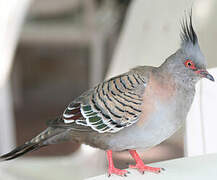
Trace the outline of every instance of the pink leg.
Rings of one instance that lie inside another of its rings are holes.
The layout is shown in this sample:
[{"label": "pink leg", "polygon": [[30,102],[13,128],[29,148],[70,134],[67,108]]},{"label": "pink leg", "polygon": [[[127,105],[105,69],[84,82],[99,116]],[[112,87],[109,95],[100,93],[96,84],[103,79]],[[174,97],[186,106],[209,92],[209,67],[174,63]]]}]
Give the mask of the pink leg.
[{"label": "pink leg", "polygon": [[111,176],[111,174],[115,174],[121,176],[128,176],[125,174],[130,173],[126,170],[123,170],[115,168],[114,165],[112,157],[112,150],[107,150],[107,157],[109,164],[108,172],[108,176]]},{"label": "pink leg", "polygon": [[143,163],[142,159],[141,159],[136,151],[137,150],[129,150],[129,152],[133,158],[136,162],[136,165],[129,165],[129,168],[133,168],[138,169],[139,172],[144,173],[146,171],[157,173],[161,173],[159,172],[164,169],[160,168],[158,168],[147,166]]}]

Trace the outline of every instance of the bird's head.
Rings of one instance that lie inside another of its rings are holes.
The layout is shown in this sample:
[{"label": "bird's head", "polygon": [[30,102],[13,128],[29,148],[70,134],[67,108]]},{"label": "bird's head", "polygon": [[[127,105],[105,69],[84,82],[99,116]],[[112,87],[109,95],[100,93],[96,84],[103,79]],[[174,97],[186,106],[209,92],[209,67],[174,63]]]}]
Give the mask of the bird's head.
[{"label": "bird's head", "polygon": [[214,81],[214,79],[212,75],[207,72],[206,67],[206,61],[204,56],[200,49],[198,39],[195,31],[194,30],[192,23],[192,12],[182,20],[182,27],[180,35],[181,40],[181,44],[180,49],[177,50],[173,55],[168,58],[169,64],[169,68],[174,68],[172,71],[176,73],[179,76],[186,79],[186,81],[191,81],[196,82],[200,79],[202,78],[206,78],[212,81]]}]

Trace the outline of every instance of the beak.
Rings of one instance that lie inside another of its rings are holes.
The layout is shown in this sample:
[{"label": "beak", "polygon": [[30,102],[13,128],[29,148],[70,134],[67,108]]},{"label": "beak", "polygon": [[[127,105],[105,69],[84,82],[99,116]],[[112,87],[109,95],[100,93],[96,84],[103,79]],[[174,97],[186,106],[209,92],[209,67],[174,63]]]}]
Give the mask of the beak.
[{"label": "beak", "polygon": [[201,75],[203,77],[208,79],[212,81],[215,81],[214,77],[210,74],[209,75],[208,71],[204,70],[198,70],[197,73]]}]

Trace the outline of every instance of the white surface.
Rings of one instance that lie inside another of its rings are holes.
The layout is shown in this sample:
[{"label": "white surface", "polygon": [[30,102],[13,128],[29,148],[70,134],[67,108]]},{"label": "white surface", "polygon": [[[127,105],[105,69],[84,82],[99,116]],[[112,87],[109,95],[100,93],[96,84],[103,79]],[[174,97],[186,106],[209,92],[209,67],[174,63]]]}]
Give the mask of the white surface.
[{"label": "white surface", "polygon": [[[94,176],[94,174],[104,174],[99,176],[98,176],[87,179],[90,180],[101,180],[105,179],[112,180],[118,180],[123,178],[118,176],[112,175],[109,179],[107,176],[107,167],[102,166],[100,171],[96,169],[97,166],[94,158],[96,156],[82,156],[85,154],[76,154],[71,158],[67,157],[47,158],[40,158],[22,159],[8,162],[0,163],[0,179],[9,180],[58,180],[62,179],[73,180],[80,180],[84,179],[88,177]],[[124,176],[124,179],[129,180],[141,179],[156,180],[202,180],[206,179],[209,180],[217,180],[217,173],[216,169],[217,165],[217,154],[211,154],[207,155],[177,159],[150,164],[148,165],[155,167],[162,167],[167,170],[159,174],[156,174],[147,172],[142,176],[138,171],[133,169],[129,169],[130,173],[126,179]]]},{"label": "white surface", "polygon": [[58,180],[64,179],[71,180],[82,180],[88,177],[91,177],[100,174],[104,173],[106,170],[105,164],[106,156],[104,151],[97,150],[85,145],[81,145],[83,146],[77,152],[70,156],[61,156],[53,158],[43,157],[39,158],[26,158],[24,157],[16,160],[0,162],[0,180]]},{"label": "white surface", "polygon": [[[173,160],[150,164],[150,166],[157,167],[161,167],[165,168],[165,171],[163,171],[159,174],[153,174],[155,173],[146,172],[144,175],[140,174],[137,170],[131,169],[127,169],[132,173],[122,179],[129,180],[143,179],[146,180],[206,180],[204,179],[211,180],[216,180],[217,178],[217,173],[216,169],[217,165],[217,154],[211,154],[203,156],[187,158],[175,159]],[[114,180],[118,180],[122,178],[113,174],[109,179],[106,174],[103,175],[87,179],[90,180],[101,180],[105,179]]]}]

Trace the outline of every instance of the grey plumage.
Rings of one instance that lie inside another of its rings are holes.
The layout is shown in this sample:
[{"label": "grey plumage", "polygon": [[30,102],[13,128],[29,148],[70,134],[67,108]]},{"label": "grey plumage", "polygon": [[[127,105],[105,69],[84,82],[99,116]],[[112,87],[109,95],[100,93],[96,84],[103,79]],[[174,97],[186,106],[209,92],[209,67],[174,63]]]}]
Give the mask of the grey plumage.
[{"label": "grey plumage", "polygon": [[[176,131],[180,128],[187,115],[193,100],[195,92],[195,83],[202,78],[206,78],[214,81],[214,79],[206,70],[206,61],[199,47],[198,39],[192,24],[192,13],[190,13],[189,18],[184,20],[182,24],[181,41],[181,47],[176,52],[166,59],[164,63],[158,67],[153,67],[143,66],[137,67],[125,73],[105,81],[99,84],[95,87],[84,93],[69,104],[62,116],[47,123],[49,128],[28,142],[7,154],[1,156],[1,160],[7,160],[15,158],[28,152],[50,144],[57,143],[68,140],[76,141],[90,145],[105,150],[109,150],[108,157],[111,157],[111,150],[118,151],[140,148],[146,149],[155,146],[172,135]],[[118,174],[117,170],[112,165],[109,173],[114,173]],[[135,151],[130,151],[131,155],[135,155]],[[139,166],[144,167],[140,161]],[[127,173],[122,171],[120,173]]]}]

